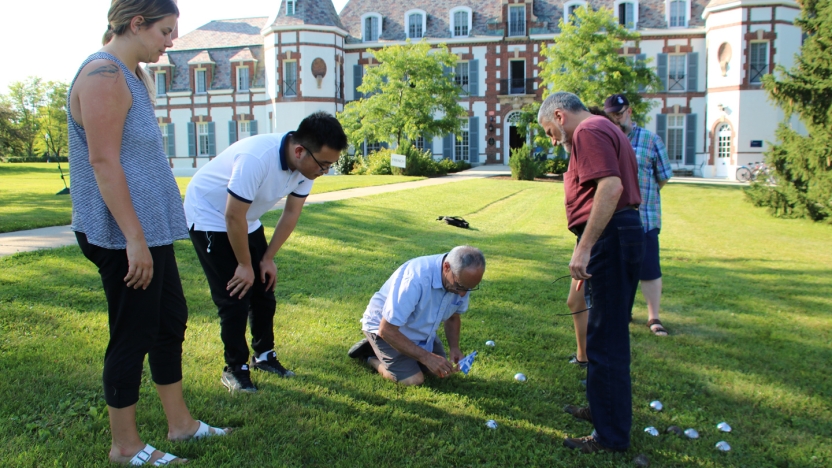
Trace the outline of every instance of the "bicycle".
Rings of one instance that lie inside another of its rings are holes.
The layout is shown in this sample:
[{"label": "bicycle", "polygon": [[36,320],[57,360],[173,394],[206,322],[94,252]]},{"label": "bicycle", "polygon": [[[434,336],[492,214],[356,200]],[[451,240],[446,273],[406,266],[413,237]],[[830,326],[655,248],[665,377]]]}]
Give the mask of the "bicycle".
[{"label": "bicycle", "polygon": [[748,167],[744,165],[739,167],[736,172],[736,179],[741,182],[755,181],[759,178],[764,178],[770,183],[772,179],[769,167],[765,163],[755,162]]}]

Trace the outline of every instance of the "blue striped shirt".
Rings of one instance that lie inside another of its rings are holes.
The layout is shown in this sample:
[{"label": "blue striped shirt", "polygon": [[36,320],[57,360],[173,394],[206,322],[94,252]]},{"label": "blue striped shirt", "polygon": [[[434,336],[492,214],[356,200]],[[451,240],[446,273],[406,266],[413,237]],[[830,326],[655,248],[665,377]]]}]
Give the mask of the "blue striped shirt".
[{"label": "blue striped shirt", "polygon": [[635,152],[639,171],[639,184],[642,200],[639,211],[643,227],[645,232],[661,228],[661,201],[659,191],[659,183],[671,179],[672,171],[665,146],[660,137],[656,134],[643,128],[634,125],[628,136]]},{"label": "blue striped shirt", "polygon": [[[120,157],[134,209],[142,227],[148,247],[172,244],[174,240],[189,238],[180,193],[162,145],[162,137],[151,101],[145,86],[122,62],[108,53],[98,52],[88,57],[81,66],[73,81],[73,85],[81,71],[89,62],[100,59],[109,60],[119,65],[123,73],[132,96],[132,105],[127,114],[123,130]],[[85,234],[90,244],[109,249],[125,249],[127,244],[123,234],[105,203],[99,189],[89,158],[89,147],[84,129],[69,114],[68,118],[71,195],[73,206],[71,230]],[[71,88],[67,99],[67,110],[70,106]]]}]

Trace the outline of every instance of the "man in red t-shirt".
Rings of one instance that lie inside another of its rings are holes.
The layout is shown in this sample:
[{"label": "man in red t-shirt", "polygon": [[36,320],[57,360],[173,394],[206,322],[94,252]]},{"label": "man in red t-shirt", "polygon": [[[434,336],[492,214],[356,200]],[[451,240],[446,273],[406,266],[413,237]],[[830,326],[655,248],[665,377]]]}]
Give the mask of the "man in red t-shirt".
[{"label": "man in red t-shirt", "polygon": [[579,237],[568,267],[578,289],[583,285],[588,314],[587,333],[587,391],[588,407],[566,406],[565,411],[593,423],[595,430],[590,436],[564,439],[565,447],[590,453],[601,450],[622,451],[629,447],[632,418],[630,367],[629,323],[644,252],[644,236],[638,211],[641,198],[638,182],[638,166],[632,146],[620,129],[604,117],[593,116],[575,94],[559,91],[549,96],[540,107],[538,121],[555,146],[561,144],[570,154],[569,167],[563,178],[568,229]]}]

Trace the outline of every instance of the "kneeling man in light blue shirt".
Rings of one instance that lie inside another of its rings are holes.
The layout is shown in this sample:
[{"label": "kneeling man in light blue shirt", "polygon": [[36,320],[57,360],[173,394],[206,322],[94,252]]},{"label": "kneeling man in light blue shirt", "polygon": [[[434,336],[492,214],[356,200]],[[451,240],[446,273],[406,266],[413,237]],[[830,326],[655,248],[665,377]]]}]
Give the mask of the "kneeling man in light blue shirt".
[{"label": "kneeling man in light blue shirt", "polygon": [[[485,270],[485,258],[480,250],[470,246],[457,246],[448,253],[415,258],[401,265],[371,299],[362,318],[362,329],[366,337],[350,349],[348,356],[364,360],[384,377],[404,385],[421,385],[424,381],[424,372],[429,371],[440,378],[444,378],[458,371],[457,364],[463,357],[459,344],[461,322],[460,315],[468,310],[470,291],[477,290]],[[442,343],[435,334],[443,322],[450,351],[450,361],[448,360]]]}]

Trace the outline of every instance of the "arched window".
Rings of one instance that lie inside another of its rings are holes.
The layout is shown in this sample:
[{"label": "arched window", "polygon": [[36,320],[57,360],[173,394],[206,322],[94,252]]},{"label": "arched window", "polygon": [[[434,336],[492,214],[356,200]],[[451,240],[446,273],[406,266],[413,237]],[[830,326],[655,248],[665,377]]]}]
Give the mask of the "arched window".
[{"label": "arched window", "polygon": [[367,13],[362,16],[361,24],[362,26],[362,34],[363,42],[377,42],[383,33],[383,25],[382,16],[377,13]]},{"label": "arched window", "polygon": [[690,13],[689,0],[667,0],[666,9],[668,26],[672,28],[681,27],[687,27],[690,17]]},{"label": "arched window", "polygon": [[450,10],[450,17],[451,33],[452,37],[465,37],[469,36],[472,25],[472,10],[468,7],[457,7]]},{"label": "arched window", "polygon": [[587,2],[583,0],[572,0],[564,3],[564,22],[570,23],[577,18],[575,12],[578,8],[583,7],[587,7]]},{"label": "arched window", "polygon": [[415,9],[414,10],[410,10],[405,13],[405,21],[407,37],[410,39],[419,39],[424,37],[426,28],[426,11]]},{"label": "arched window", "polygon": [[637,0],[616,0],[614,11],[620,25],[631,30],[637,29],[638,19],[638,4]]},{"label": "arched window", "polygon": [[730,157],[731,149],[731,137],[732,133],[730,125],[726,124],[722,124],[717,133],[718,140],[718,144],[717,153],[718,158],[726,158]]}]

